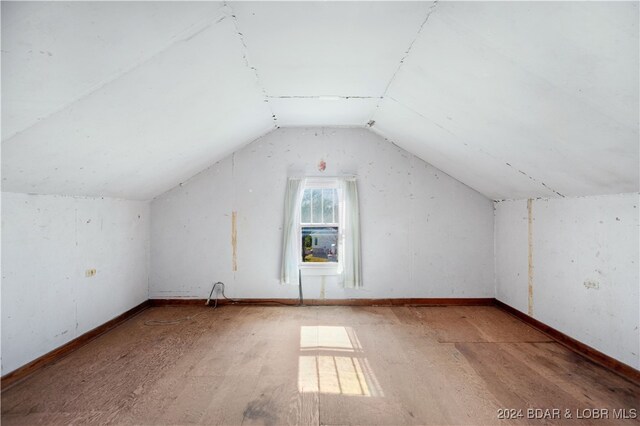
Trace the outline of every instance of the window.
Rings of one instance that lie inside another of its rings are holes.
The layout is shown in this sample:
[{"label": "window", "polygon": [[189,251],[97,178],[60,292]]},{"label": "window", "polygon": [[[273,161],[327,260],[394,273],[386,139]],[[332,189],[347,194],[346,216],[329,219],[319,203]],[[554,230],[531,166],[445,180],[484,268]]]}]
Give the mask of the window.
[{"label": "window", "polygon": [[337,185],[334,181],[324,180],[326,181],[311,181],[306,184],[301,203],[300,221],[301,251],[301,262],[306,264],[337,263],[338,258],[340,227],[340,207]]},{"label": "window", "polygon": [[280,282],[286,285],[297,284],[301,275],[334,275],[338,277],[338,282],[346,288],[362,288],[361,270],[359,208],[356,177],[316,178],[300,178],[292,177],[287,180],[285,196],[281,277]]}]

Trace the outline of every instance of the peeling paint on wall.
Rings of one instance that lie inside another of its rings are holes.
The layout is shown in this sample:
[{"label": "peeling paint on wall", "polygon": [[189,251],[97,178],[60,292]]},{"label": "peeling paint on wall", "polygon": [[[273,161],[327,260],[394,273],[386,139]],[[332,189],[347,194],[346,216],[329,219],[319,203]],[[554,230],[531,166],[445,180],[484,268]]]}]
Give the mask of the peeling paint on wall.
[{"label": "peeling paint on wall", "polygon": [[528,223],[528,315],[533,317],[533,216],[532,211],[533,203],[533,199],[527,199]]},{"label": "peeling paint on wall", "polygon": [[233,210],[231,218],[232,221],[231,226],[231,232],[232,254],[232,271],[237,271],[237,212]]}]

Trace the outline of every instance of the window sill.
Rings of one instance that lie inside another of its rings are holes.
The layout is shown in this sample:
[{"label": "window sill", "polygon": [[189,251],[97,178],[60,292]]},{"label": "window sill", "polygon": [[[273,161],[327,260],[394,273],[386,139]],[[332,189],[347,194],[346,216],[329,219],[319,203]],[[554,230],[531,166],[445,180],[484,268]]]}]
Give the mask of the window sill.
[{"label": "window sill", "polygon": [[299,264],[302,276],[317,276],[338,275],[338,264],[336,263],[330,264],[323,263],[319,264]]}]

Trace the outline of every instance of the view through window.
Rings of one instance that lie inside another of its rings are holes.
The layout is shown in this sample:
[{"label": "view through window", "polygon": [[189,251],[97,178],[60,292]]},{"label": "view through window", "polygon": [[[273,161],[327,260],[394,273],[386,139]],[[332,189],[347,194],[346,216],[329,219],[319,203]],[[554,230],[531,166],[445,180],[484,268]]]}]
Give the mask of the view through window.
[{"label": "view through window", "polygon": [[304,190],[301,206],[301,234],[302,262],[338,262],[339,210],[338,194],[336,188],[308,188]]}]

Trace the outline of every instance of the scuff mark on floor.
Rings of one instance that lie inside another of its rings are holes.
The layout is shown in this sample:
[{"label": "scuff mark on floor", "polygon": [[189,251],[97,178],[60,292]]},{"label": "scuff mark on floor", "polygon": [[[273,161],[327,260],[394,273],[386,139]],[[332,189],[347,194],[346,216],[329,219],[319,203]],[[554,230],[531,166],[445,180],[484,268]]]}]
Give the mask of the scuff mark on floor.
[{"label": "scuff mark on floor", "polygon": [[274,407],[273,403],[265,393],[262,393],[259,398],[248,403],[243,413],[243,424],[245,419],[258,420],[263,421],[265,425],[274,425],[278,423],[277,409]]}]

